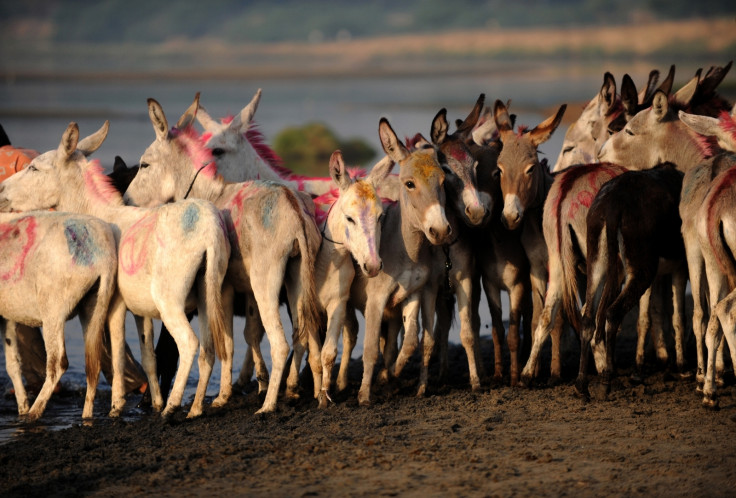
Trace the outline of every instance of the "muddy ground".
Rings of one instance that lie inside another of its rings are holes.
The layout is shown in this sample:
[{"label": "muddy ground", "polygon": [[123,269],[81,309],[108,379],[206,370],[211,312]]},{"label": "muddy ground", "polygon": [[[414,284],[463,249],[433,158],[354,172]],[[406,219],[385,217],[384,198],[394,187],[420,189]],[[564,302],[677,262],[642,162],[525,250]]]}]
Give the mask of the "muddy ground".
[{"label": "muddy ground", "polygon": [[[630,381],[634,343],[630,328],[618,341],[619,375],[608,398],[586,402],[572,396],[577,357],[574,348],[566,357],[563,383],[551,388],[540,384],[529,390],[485,384],[481,393],[471,393],[467,387],[467,369],[462,348],[451,348],[453,371],[447,384],[439,387],[434,368],[433,388],[426,398],[415,398],[416,365],[406,371],[400,382],[377,390],[372,407],[358,407],[356,398],[361,369],[360,361],[353,361],[351,390],[322,412],[306,397],[291,406],[282,400],[277,414],[255,416],[259,403],[256,393],[236,396],[229,405],[190,422],[179,412],[168,423],[151,414],[134,421],[99,419],[91,426],[76,426],[66,430],[29,432],[0,447],[0,496],[100,495],[119,496],[144,494],[188,496],[231,494],[265,496],[346,495],[473,496],[499,495],[732,496],[736,493],[736,388],[729,386],[721,389],[720,411],[704,410],[692,380],[683,381],[654,366],[641,385]],[[482,342],[487,371],[492,357],[489,340]],[[129,406],[139,401],[132,396]]]}]

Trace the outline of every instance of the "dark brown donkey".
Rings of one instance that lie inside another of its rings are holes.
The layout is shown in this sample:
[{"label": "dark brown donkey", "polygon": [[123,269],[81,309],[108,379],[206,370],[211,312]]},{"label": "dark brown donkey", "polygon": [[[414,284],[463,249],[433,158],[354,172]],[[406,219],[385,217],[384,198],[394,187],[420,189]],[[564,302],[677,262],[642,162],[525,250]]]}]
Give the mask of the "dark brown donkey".
[{"label": "dark brown donkey", "polygon": [[[607,182],[601,189],[591,205],[587,218],[587,274],[588,280],[582,321],[580,367],[576,385],[577,394],[589,398],[587,373],[589,353],[592,344],[597,369],[608,392],[613,373],[615,337],[625,314],[638,302],[653,282],[658,272],[666,266],[670,270],[679,266],[682,272],[686,271],[684,247],[680,231],[681,223],[678,209],[683,175],[669,162],[649,170],[626,172]],[[603,343],[605,330],[605,348]]]}]

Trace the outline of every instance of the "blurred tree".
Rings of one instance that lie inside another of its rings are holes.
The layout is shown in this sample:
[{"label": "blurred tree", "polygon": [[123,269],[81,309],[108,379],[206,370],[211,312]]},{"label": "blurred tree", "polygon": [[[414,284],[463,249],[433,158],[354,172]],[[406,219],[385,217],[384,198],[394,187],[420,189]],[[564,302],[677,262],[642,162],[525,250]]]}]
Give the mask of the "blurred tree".
[{"label": "blurred tree", "polygon": [[376,155],[370,145],[359,139],[340,140],[330,128],[322,123],[308,123],[300,127],[289,127],[281,131],[276,137],[274,143],[274,149],[284,162],[285,166],[296,173],[311,176],[328,176],[328,167],[331,154],[337,149],[341,149],[347,165],[352,166],[362,166]]}]

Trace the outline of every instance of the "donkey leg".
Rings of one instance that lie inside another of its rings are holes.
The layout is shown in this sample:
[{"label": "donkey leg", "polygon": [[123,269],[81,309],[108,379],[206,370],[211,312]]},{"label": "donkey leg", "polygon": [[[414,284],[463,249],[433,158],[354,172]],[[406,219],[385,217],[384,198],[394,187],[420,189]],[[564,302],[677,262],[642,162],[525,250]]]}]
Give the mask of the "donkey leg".
[{"label": "donkey leg", "polygon": [[344,391],[348,386],[348,370],[353,351],[357,341],[359,326],[354,309],[348,309],[346,312],[345,324],[343,328],[343,344],[341,360],[336,384],[338,391]]},{"label": "donkey leg", "polygon": [[200,416],[203,412],[203,405],[207,387],[210,379],[215,359],[214,344],[212,335],[208,330],[206,323],[206,312],[202,308],[198,312],[198,319],[200,326],[199,355],[197,359],[199,374],[195,395],[192,404],[186,418],[194,418]]},{"label": "donkey leg", "polygon": [[[559,283],[555,280],[551,279],[549,288],[548,288],[543,309],[537,326],[533,333],[531,351],[528,359],[521,374],[521,381],[523,386],[529,386],[538,368],[539,356],[546,340],[549,336],[555,325],[561,307],[562,299]],[[520,316],[524,297],[524,286],[518,285],[519,289],[514,291],[515,300],[519,300],[516,305],[519,308],[517,312]],[[510,309],[514,309],[513,303]]]},{"label": "donkey leg", "polygon": [[17,325],[15,322],[5,320],[0,317],[0,333],[2,336],[5,352],[6,370],[12,382],[18,408],[18,414],[22,416],[28,413],[30,407],[22,377],[21,370],[22,359],[19,351]]},{"label": "donkey leg", "polygon": [[[232,373],[234,357],[233,325],[234,309],[234,288],[228,283],[224,283],[222,289],[222,299],[225,328],[225,337],[224,335],[225,348],[227,352],[226,357],[221,359],[221,370],[220,387],[218,395],[212,402],[213,407],[223,406],[230,398],[232,394]],[[200,330],[202,327],[202,318],[200,318]]]},{"label": "donkey leg", "polygon": [[[125,403],[124,373],[125,357],[125,319],[127,308],[121,295],[117,291],[113,294],[108,311],[108,328],[110,335],[113,377],[112,382],[111,405],[109,416],[116,417],[121,414]],[[163,402],[160,392],[153,354],[152,334],[146,342],[140,341],[141,355],[142,359],[147,360],[144,355],[148,353],[152,358],[153,369],[145,370],[146,363],[142,364],[147,375],[152,397],[152,405],[155,410],[161,410]]]},{"label": "donkey leg", "polygon": [[[399,376],[419,344],[418,331],[418,321],[420,302],[420,297],[419,293],[414,293],[407,298],[402,305],[402,319],[404,327],[404,337],[399,354],[394,365],[391,369],[391,374],[395,377]],[[434,307],[431,312],[434,313]]]},{"label": "donkey leg", "polygon": [[[436,304],[436,291],[426,288],[422,291],[421,302],[422,326],[423,330],[422,341],[422,363],[420,373],[420,380],[417,395],[424,396],[428,385],[428,374],[429,364],[435,343],[434,332],[434,319]],[[418,316],[415,316],[413,320],[418,326]],[[411,326],[406,326],[404,331],[408,331]]]},{"label": "donkey leg", "polygon": [[46,370],[46,377],[42,387],[38,395],[30,409],[26,417],[28,421],[35,421],[42,415],[56,385],[68,366],[68,361],[66,357],[64,335],[64,325],[65,321],[62,313],[59,313],[56,318],[44,320],[42,328],[42,332],[47,355]]},{"label": "donkey leg", "polygon": [[331,386],[332,374],[337,357],[338,341],[345,322],[346,309],[346,305],[345,301],[341,300],[337,302],[329,303],[326,308],[327,320],[327,326],[324,344],[323,344],[320,356],[322,364],[322,385],[319,400],[319,407],[324,409],[327,405],[327,400]]},{"label": "donkey leg", "polygon": [[484,278],[483,284],[487,299],[491,318],[491,325],[494,354],[494,366],[493,383],[500,384],[503,380],[503,348],[505,341],[505,329],[503,325],[501,301],[500,290]]},{"label": "donkey leg", "polygon": [[648,287],[639,300],[639,311],[637,323],[637,342],[635,362],[636,368],[637,381],[642,381],[644,373],[645,348],[647,336],[651,327],[650,318],[650,306],[652,287]]},{"label": "donkey leg", "polygon": [[[472,300],[473,284],[470,271],[464,271],[462,275],[457,277],[454,285],[460,321],[460,340],[465,350],[468,362],[470,386],[472,391],[479,391],[481,387],[479,374],[476,361],[480,345],[475,339],[475,335],[473,331]],[[440,346],[447,347],[447,340],[440,339]]]},{"label": "donkey leg", "polygon": [[[452,297],[447,295],[447,291],[440,289],[438,299],[440,306],[437,307],[437,318],[435,328],[435,337],[437,338],[439,349],[439,375],[441,382],[445,382],[449,375],[448,348],[449,334],[452,321],[452,312],[444,301]],[[384,357],[386,356],[384,351]]]},{"label": "donkey leg", "polygon": [[378,375],[379,381],[385,384],[389,381],[389,372],[394,366],[397,359],[398,351],[398,338],[402,328],[402,319],[396,317],[392,317],[381,324],[383,329],[385,326],[386,334],[385,340],[383,340],[383,350],[384,368],[381,369]]},{"label": "donkey leg", "polygon": [[163,409],[163,396],[160,386],[158,382],[152,383],[150,381],[152,377],[157,378],[157,360],[153,348],[153,323],[151,318],[146,318],[134,316],[139,337],[139,342],[141,349],[141,363],[149,382],[149,387],[151,395],[153,409],[158,412]]},{"label": "donkey leg", "polygon": [[[721,315],[724,314],[723,318],[728,319],[725,315],[726,300],[736,295],[732,292],[712,309],[706,332],[705,343],[708,353],[707,357],[705,381],[703,388],[703,405],[709,408],[718,408],[718,401],[716,395],[716,364],[717,350],[721,342],[722,336],[722,319]],[[724,328],[727,324],[723,324]]]},{"label": "donkey leg", "polygon": [[168,417],[180,406],[193,361],[199,347],[199,341],[190,324],[182,308],[164,305],[159,307],[162,321],[165,323],[173,338],[176,343],[180,356],[180,360],[174,380],[173,386],[162,414],[163,417]]},{"label": "donkey leg", "polygon": [[365,327],[363,357],[363,374],[360,389],[358,395],[358,401],[361,406],[368,406],[371,402],[370,398],[373,374],[378,357],[380,337],[381,321],[385,304],[385,299],[376,299],[370,300],[371,296],[369,296],[369,301],[366,305],[365,316]]}]

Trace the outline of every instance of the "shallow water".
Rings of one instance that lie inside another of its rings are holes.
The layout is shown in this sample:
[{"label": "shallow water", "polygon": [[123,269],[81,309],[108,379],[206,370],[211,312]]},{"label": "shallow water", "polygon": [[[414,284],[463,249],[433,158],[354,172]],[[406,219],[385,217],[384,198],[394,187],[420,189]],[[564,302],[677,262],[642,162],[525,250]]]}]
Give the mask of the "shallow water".
[{"label": "shallow water", "polygon": [[[380,151],[376,127],[381,116],[387,117],[399,135],[412,135],[418,131],[428,136],[432,119],[441,107],[447,107],[449,119],[464,118],[481,92],[486,92],[488,105],[498,98],[512,101],[511,111],[518,114],[517,123],[534,126],[564,102],[579,104],[592,98],[600,87],[603,71],[579,71],[574,78],[560,74],[542,77],[531,71],[514,75],[495,73],[491,67],[487,75],[349,79],[309,79],[302,81],[266,80],[255,82],[217,81],[126,81],[122,82],[32,81],[0,83],[0,122],[15,145],[43,151],[57,148],[63,131],[71,120],[79,123],[82,137],[97,131],[105,119],[110,119],[110,131],[106,142],[94,155],[109,170],[116,155],[133,165],[155,136],[147,114],[146,99],[153,96],[161,103],[172,125],[189,105],[197,91],[202,91],[201,102],[214,117],[238,113],[250,100],[258,87],[263,87],[263,95],[255,118],[267,139],[273,139],[281,129],[314,121],[326,122],[341,138],[361,137]],[[74,320],[67,324],[66,341],[70,367],[61,380],[67,394],[53,396],[41,421],[31,427],[18,423],[14,397],[6,395],[0,402],[0,443],[26,430],[53,430],[81,423],[84,379],[83,347],[79,322]],[[235,369],[233,376],[237,378],[245,352],[242,319],[235,319]],[[559,152],[565,129],[564,125],[540,149],[553,164]],[[102,380],[95,408],[95,416],[104,416],[109,406],[109,386]],[[126,324],[128,343],[137,359],[140,354],[134,322],[129,314]],[[190,402],[196,388],[197,366],[195,360],[183,402]],[[215,397],[219,386],[219,363],[216,363],[207,394]],[[0,358],[0,384],[3,393],[10,387],[3,354]],[[140,397],[131,395],[125,417],[135,418],[142,415],[134,406]],[[483,333],[488,333],[489,315],[485,302],[482,306]],[[353,358],[361,357],[362,349],[362,331]],[[449,339],[459,343],[459,329],[454,326]],[[268,341],[264,341],[264,355],[270,363]],[[644,81],[640,75],[635,81]]]}]

